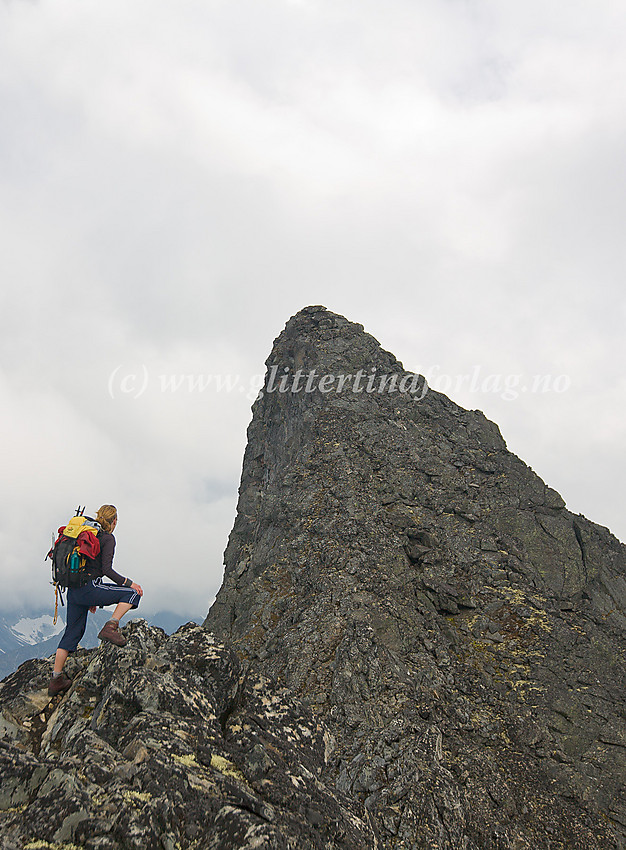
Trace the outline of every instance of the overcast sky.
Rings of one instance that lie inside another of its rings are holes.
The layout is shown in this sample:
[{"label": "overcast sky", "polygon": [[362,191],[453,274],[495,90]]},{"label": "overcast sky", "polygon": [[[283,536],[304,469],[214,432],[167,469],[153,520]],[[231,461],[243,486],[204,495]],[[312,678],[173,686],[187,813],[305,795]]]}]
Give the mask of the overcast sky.
[{"label": "overcast sky", "polygon": [[[223,552],[233,519],[251,401],[274,339],[292,314],[308,304],[321,304],[363,325],[410,370],[425,373],[433,386],[497,422],[509,447],[565,498],[567,505],[626,539],[623,495],[626,395],[624,338],[626,59],[623,8],[612,0],[527,0],[523,4],[489,0],[122,0],[5,0],[0,7],[0,208],[2,479],[0,511],[1,608],[53,604],[45,555],[50,535],[80,503],[92,511],[109,501],[120,509],[116,568],[143,584],[145,613],[164,608],[202,618],[221,582]],[[232,392],[175,382],[181,376],[239,376]]]}]

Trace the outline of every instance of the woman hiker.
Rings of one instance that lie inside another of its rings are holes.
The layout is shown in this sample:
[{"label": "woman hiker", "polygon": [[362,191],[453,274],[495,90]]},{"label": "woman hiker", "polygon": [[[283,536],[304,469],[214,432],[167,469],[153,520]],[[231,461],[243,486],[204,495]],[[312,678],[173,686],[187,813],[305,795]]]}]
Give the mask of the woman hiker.
[{"label": "woman hiker", "polygon": [[[100,553],[94,560],[93,579],[84,586],[76,588],[67,588],[67,616],[66,627],[56,652],[53,676],[48,685],[48,692],[51,697],[70,688],[72,681],[63,671],[68,655],[76,650],[85,631],[88,612],[95,613],[96,608],[116,604],[114,614],[98,634],[99,639],[110,642],[122,648],[127,642],[119,630],[119,620],[130,610],[138,607],[143,591],[141,586],[118,574],[112,567],[115,548],[115,540],[113,532],[117,524],[117,509],[111,505],[104,505],[98,510],[96,518],[102,529],[98,539],[100,543]],[[116,584],[102,582],[103,577],[110,579]]]}]

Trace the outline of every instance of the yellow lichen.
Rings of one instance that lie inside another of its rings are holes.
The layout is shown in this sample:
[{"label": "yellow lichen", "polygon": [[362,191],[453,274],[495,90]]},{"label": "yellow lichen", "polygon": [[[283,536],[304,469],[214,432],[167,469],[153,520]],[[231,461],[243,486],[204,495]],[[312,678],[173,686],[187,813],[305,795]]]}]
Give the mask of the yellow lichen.
[{"label": "yellow lichen", "polygon": [[238,780],[246,782],[245,776],[243,774],[232,762],[216,754],[211,754],[211,766],[223,774],[229,776]]},{"label": "yellow lichen", "polygon": [[134,790],[130,790],[123,793],[124,799],[128,801],[135,800],[142,802],[148,802],[152,799],[152,795],[147,792],[142,793]]},{"label": "yellow lichen", "polygon": [[3,814],[8,815],[6,814],[20,813],[26,810],[29,804],[25,803],[20,805],[6,809],[3,809]]},{"label": "yellow lichen", "polygon": [[[211,754],[210,766],[225,775],[240,781],[246,782],[245,776],[234,764],[225,758],[216,754]],[[172,759],[176,762],[187,767],[191,767],[196,768],[202,771],[207,770],[204,766],[198,763],[194,755],[190,754],[182,756],[173,754]]]},{"label": "yellow lichen", "polygon": [[188,767],[201,767],[196,760],[194,755],[190,754],[181,756],[179,755],[173,755],[172,758],[177,763],[184,765]]}]

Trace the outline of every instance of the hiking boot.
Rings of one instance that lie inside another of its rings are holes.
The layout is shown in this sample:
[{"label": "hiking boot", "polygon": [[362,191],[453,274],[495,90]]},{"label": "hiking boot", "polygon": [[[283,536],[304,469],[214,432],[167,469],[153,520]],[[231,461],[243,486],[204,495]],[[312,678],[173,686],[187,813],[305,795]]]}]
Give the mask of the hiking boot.
[{"label": "hiking boot", "polygon": [[98,638],[103,641],[108,641],[120,647],[126,646],[127,640],[122,635],[119,630],[119,625],[115,620],[111,620],[106,623],[98,634]]},{"label": "hiking boot", "polygon": [[52,677],[48,685],[48,696],[54,696],[67,690],[71,687],[72,681],[63,671],[59,677]]}]

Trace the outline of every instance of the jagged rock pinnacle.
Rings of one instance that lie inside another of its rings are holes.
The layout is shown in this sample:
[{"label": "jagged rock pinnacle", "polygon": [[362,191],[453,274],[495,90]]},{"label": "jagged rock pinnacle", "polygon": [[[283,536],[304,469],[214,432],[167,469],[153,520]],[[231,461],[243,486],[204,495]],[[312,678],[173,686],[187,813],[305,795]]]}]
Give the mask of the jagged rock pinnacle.
[{"label": "jagged rock pinnacle", "polygon": [[224,582],[203,627],[189,624],[170,637],[138,620],[124,629],[129,643],[122,649],[109,645],[73,654],[66,667],[74,682],[66,694],[47,696],[50,661],[30,660],[0,684],[0,849],[40,847],[135,850],[270,850],[624,850],[626,839],[626,723],[622,704],[626,685],[626,548],[605,529],[567,511],[563,499],[507,448],[498,429],[479,411],[467,411],[428,387],[359,326],[317,305],[303,309],[289,321],[271,349],[264,388],[253,406],[235,523],[226,548]]},{"label": "jagged rock pinnacle", "polygon": [[383,847],[493,848],[622,847],[626,830],[626,733],[623,714],[626,587],[625,547],[605,529],[567,511],[563,499],[507,448],[497,427],[479,411],[467,411],[427,387],[359,326],[319,306],[305,308],[289,320],[268,358],[265,386],[254,406],[243,467],[237,515],[226,551],[224,582],[204,624],[230,640],[240,655],[306,700],[336,735],[338,748],[328,772],[341,790],[356,797],[374,815]]}]

